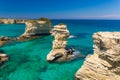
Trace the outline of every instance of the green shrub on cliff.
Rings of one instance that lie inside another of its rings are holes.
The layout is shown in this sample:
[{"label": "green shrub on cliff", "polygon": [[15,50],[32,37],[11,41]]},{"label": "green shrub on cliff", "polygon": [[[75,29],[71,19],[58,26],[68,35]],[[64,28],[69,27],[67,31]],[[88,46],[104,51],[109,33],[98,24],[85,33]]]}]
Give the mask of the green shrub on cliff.
[{"label": "green shrub on cliff", "polygon": [[46,22],[51,23],[51,21],[47,18],[41,18],[39,19],[35,19],[27,20],[27,22],[32,22],[43,21],[48,21]]},{"label": "green shrub on cliff", "polygon": [[61,23],[57,24],[61,26],[62,25],[67,25],[63,23]]}]

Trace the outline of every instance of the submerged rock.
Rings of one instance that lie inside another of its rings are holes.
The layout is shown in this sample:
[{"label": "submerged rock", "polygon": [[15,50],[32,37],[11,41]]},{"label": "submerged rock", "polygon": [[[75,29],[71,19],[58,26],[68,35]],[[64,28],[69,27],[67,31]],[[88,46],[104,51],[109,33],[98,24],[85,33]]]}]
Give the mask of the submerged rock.
[{"label": "submerged rock", "polygon": [[55,39],[53,42],[53,46],[51,51],[50,52],[47,56],[47,61],[50,62],[58,62],[70,60],[75,59],[73,58],[78,57],[79,53],[77,51],[77,55],[75,51],[74,53],[71,48],[71,51],[69,51],[65,49],[67,44],[67,38],[68,38],[70,34],[66,26],[67,25],[61,24],[58,25],[56,25],[51,32]]},{"label": "submerged rock", "polygon": [[8,60],[8,55],[6,54],[0,53],[0,64]]},{"label": "submerged rock", "polygon": [[7,43],[11,40],[11,38],[6,36],[0,36],[0,46],[2,46]]},{"label": "submerged rock", "polygon": [[12,39],[6,36],[0,36],[0,41],[7,41]]},{"label": "submerged rock", "polygon": [[94,53],[93,55],[89,55],[86,59],[82,67],[78,70],[76,74],[75,73],[76,80],[120,80],[120,32],[98,32],[93,35],[94,43]]}]

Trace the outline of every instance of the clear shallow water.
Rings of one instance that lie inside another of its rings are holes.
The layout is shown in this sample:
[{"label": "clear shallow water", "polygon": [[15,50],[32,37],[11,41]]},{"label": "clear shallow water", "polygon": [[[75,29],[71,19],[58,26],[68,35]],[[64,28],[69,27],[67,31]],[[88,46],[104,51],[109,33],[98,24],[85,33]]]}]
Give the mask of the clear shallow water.
[{"label": "clear shallow water", "polygon": [[0,24],[0,36],[8,36],[15,37],[20,35],[24,32],[25,28],[25,24],[18,24],[20,25],[16,24]]},{"label": "clear shallow water", "polygon": [[[84,58],[78,59],[70,62],[60,63],[50,63],[46,62],[46,56],[49,52],[51,50],[53,37],[51,36],[46,36],[44,37],[24,42],[17,42],[5,45],[5,46],[0,48],[0,51],[2,51],[10,56],[10,60],[0,67],[0,80],[74,80],[74,75],[76,72],[80,67],[83,64]],[[80,51],[81,51],[81,53],[86,55],[92,53],[93,53],[92,48],[93,43],[92,40],[92,35],[94,32],[101,31],[119,31],[120,29],[120,21],[115,21],[109,20],[111,21],[95,20],[91,20],[93,21],[87,20],[53,20],[53,25],[55,25],[59,23],[63,23],[67,24],[69,31],[70,29],[71,35],[77,36],[74,38],[68,39],[68,46],[71,46]],[[7,25],[0,25],[0,37],[1,35],[12,36],[17,36],[23,33],[25,25],[23,24],[15,24],[9,25],[9,24]]]}]

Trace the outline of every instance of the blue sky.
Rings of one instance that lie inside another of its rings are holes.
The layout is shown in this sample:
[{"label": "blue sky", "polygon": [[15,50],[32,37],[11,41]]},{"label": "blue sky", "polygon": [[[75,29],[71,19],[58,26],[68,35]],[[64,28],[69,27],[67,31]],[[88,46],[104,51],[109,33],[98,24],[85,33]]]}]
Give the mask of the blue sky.
[{"label": "blue sky", "polygon": [[0,17],[18,18],[33,18],[46,17],[52,19],[120,19],[120,0],[0,0]]}]

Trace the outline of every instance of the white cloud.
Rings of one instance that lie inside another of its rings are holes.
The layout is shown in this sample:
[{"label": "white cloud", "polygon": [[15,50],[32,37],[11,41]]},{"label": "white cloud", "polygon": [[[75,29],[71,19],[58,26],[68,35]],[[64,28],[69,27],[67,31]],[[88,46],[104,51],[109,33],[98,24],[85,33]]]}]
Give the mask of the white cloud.
[{"label": "white cloud", "polygon": [[120,15],[105,15],[102,17],[107,18],[120,18]]}]

